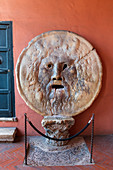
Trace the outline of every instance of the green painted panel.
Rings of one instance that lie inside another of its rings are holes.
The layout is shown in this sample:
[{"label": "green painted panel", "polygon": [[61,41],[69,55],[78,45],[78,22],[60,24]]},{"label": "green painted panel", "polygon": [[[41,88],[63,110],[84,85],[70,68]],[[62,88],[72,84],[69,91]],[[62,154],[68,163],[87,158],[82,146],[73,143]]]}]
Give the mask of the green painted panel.
[{"label": "green painted panel", "polygon": [[6,47],[7,45],[7,37],[6,30],[5,29],[1,29],[0,27],[0,38],[1,36],[0,41],[0,47]]},{"label": "green painted panel", "polygon": [[8,74],[6,74],[0,73],[0,89],[8,89]]},{"label": "green painted panel", "polygon": [[0,52],[0,56],[2,61],[1,60],[0,68],[8,68],[8,52],[6,51],[2,52]]},{"label": "green painted panel", "polygon": [[8,99],[9,101],[9,96],[8,95],[10,94],[0,94],[0,109],[8,109],[9,108],[8,103],[9,102]]}]

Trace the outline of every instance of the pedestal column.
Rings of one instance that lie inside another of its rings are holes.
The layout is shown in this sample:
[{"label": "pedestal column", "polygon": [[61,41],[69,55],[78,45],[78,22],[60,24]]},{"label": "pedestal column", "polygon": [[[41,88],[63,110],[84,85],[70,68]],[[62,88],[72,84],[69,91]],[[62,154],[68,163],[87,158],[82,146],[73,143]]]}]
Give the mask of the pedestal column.
[{"label": "pedestal column", "polygon": [[[42,125],[44,128],[46,132],[45,134],[50,137],[60,139],[64,139],[69,137],[69,129],[74,125],[75,121],[72,117],[60,116],[45,116],[41,123],[42,123]],[[48,139],[46,137],[46,143],[49,144],[56,146],[60,146],[65,145],[68,141],[69,140],[65,141],[59,141]]]}]

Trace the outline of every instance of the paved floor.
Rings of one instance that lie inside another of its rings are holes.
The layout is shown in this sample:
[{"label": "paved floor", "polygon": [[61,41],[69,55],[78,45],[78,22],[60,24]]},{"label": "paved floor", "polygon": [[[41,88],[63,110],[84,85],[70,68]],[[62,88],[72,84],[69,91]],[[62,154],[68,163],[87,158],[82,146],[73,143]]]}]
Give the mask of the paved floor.
[{"label": "paved floor", "polygon": [[[93,158],[95,162],[95,165],[87,166],[63,167],[41,167],[35,168],[33,167],[23,166],[24,154],[24,142],[23,138],[17,138],[15,143],[0,143],[0,169],[3,170],[36,170],[34,169],[43,170],[57,170],[55,169],[62,170],[74,170],[72,169],[81,170],[102,170],[113,170],[113,135],[109,135],[111,136],[95,136],[94,141],[94,149]],[[85,137],[85,141],[86,141],[88,147],[90,147],[90,137]]]}]

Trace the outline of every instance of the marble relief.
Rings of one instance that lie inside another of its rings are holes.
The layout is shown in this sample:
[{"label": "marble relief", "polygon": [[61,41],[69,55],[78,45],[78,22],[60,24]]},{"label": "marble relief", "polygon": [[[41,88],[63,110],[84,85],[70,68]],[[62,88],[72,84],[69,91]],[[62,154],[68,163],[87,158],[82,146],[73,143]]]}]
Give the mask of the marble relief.
[{"label": "marble relief", "polygon": [[19,57],[17,63],[16,71],[17,77],[17,84],[19,92],[21,96],[29,107],[38,113],[44,116],[62,115],[67,116],[73,116],[78,114],[87,109],[93,102],[97,96],[99,92],[101,87],[102,73],[102,66],[98,55],[96,51],[88,41],[76,34],[71,32],[65,31],[51,31],[42,34],[34,38],[22,52]]}]

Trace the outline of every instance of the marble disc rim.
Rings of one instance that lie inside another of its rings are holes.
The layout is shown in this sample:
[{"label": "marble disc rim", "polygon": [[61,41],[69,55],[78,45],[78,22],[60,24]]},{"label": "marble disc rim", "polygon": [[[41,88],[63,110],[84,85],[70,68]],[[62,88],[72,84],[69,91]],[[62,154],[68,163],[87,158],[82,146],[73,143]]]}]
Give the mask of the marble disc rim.
[{"label": "marble disc rim", "polygon": [[[68,115],[68,113],[66,113],[66,116],[74,116],[79,114],[84,111],[91,106],[94,101],[97,97],[101,89],[102,83],[102,64],[98,55],[96,51],[93,47],[86,39],[75,33],[70,31],[64,30],[52,30],[54,31],[49,31],[41,34],[32,39],[28,44],[28,46],[24,48],[19,57],[17,61],[16,68],[16,76],[17,88],[20,95],[25,102],[31,109],[40,114],[44,116],[50,115],[43,112],[42,112],[34,107],[29,101],[24,94],[24,93],[21,87],[21,83],[19,77],[20,68],[21,62],[23,58],[25,53],[26,53],[29,48],[30,47],[38,40],[44,37],[49,34],[60,33],[67,33],[75,35],[75,37],[79,39],[82,42],[88,45],[88,46],[92,51],[94,55],[98,58],[99,70],[100,74],[99,72],[99,79],[95,94],[93,96],[91,100],[81,109],[80,109],[74,113]],[[61,113],[61,115],[65,115],[63,114]]]}]

